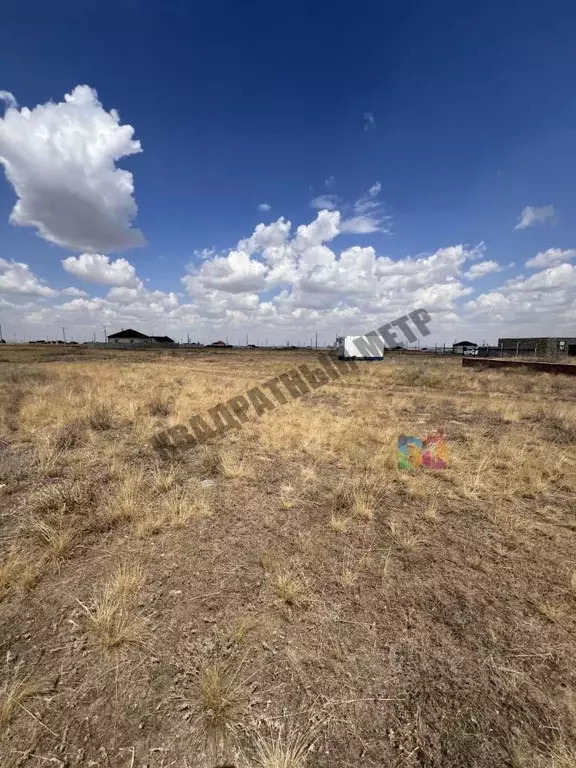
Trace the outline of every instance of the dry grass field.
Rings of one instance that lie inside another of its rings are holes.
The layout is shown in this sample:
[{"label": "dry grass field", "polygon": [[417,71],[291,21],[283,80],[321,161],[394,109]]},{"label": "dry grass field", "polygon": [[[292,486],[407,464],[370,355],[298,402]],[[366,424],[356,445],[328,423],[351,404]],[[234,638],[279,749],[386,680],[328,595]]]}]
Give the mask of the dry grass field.
[{"label": "dry grass field", "polygon": [[[167,459],[153,450],[152,436],[303,362],[314,364],[313,354],[253,351],[126,353],[65,349],[0,349],[0,763],[3,767],[236,768],[458,767],[574,768],[576,761],[576,378],[518,371],[463,370],[454,359],[390,357],[250,421],[242,429]],[[442,471],[399,472],[395,463],[398,434],[421,435],[441,425],[448,435],[449,469]]]}]

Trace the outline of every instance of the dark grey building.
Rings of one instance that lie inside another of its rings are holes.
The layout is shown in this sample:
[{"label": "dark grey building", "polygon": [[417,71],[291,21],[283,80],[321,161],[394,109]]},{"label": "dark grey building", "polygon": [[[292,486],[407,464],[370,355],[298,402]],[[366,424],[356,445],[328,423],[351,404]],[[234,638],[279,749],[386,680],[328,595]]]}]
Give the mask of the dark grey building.
[{"label": "dark grey building", "polygon": [[557,357],[563,355],[576,355],[576,337],[538,337],[516,338],[498,338],[498,349],[504,356],[517,355],[534,355],[537,357]]},{"label": "dark grey building", "polygon": [[478,346],[476,343],[468,341],[461,341],[455,343],[452,348],[453,354],[468,355],[476,355],[477,353]]}]

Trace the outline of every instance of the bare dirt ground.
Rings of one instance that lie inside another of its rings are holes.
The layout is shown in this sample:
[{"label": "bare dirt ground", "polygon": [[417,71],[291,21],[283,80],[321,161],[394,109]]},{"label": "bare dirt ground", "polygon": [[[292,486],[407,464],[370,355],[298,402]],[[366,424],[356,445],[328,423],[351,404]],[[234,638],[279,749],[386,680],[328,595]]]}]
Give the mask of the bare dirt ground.
[{"label": "bare dirt ground", "polygon": [[[0,705],[0,765],[5,766],[99,766],[129,768],[206,768],[450,767],[574,768],[576,759],[576,378],[507,370],[476,372],[451,359],[387,357],[385,362],[361,364],[361,374],[334,382],[249,421],[243,429],[168,459],[160,457],[150,437],[303,362],[314,364],[313,354],[238,351],[175,353],[0,349]],[[449,469],[442,471],[399,472],[395,459],[398,434],[421,435],[441,425],[448,435]]]}]

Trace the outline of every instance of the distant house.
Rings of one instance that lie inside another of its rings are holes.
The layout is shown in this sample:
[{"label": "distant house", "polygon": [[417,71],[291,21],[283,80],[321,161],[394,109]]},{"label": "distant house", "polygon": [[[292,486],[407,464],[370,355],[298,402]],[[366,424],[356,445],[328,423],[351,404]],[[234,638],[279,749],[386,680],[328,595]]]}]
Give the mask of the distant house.
[{"label": "distant house", "polygon": [[173,339],[167,336],[151,336],[152,339],[158,343],[165,343],[163,344],[169,343],[171,344],[175,343]]},{"label": "distant house", "polygon": [[208,346],[213,347],[230,347],[232,346],[228,344],[223,341],[219,340],[208,345]]},{"label": "distant house", "polygon": [[120,344],[155,344],[159,343],[166,344],[173,344],[174,340],[167,336],[149,336],[133,329],[124,329],[119,332],[107,335],[107,341],[111,343]]},{"label": "distant house", "polygon": [[477,353],[478,345],[472,342],[466,341],[461,341],[454,344],[452,348],[453,354],[464,355],[476,355]]}]

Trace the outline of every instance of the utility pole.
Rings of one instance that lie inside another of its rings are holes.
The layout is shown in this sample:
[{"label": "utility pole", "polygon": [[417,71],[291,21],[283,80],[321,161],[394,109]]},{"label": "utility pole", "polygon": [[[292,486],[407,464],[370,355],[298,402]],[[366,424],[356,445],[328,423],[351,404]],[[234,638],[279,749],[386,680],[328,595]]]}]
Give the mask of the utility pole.
[{"label": "utility pole", "polygon": [[266,337],[265,342],[265,346],[268,347],[268,337]]},{"label": "utility pole", "polygon": [[246,332],[246,346],[248,346],[248,335]]},{"label": "utility pole", "polygon": [[105,326],[103,327],[104,335],[104,341],[106,342],[108,341],[107,330],[107,326]]},{"label": "utility pole", "polygon": [[3,341],[2,330],[1,324],[0,326],[0,342]]},{"label": "utility pole", "polygon": [[63,327],[62,326],[63,338],[64,343],[66,343],[66,339],[65,328]]},{"label": "utility pole", "polygon": [[316,331],[315,338],[315,348],[318,349],[318,334]]}]

